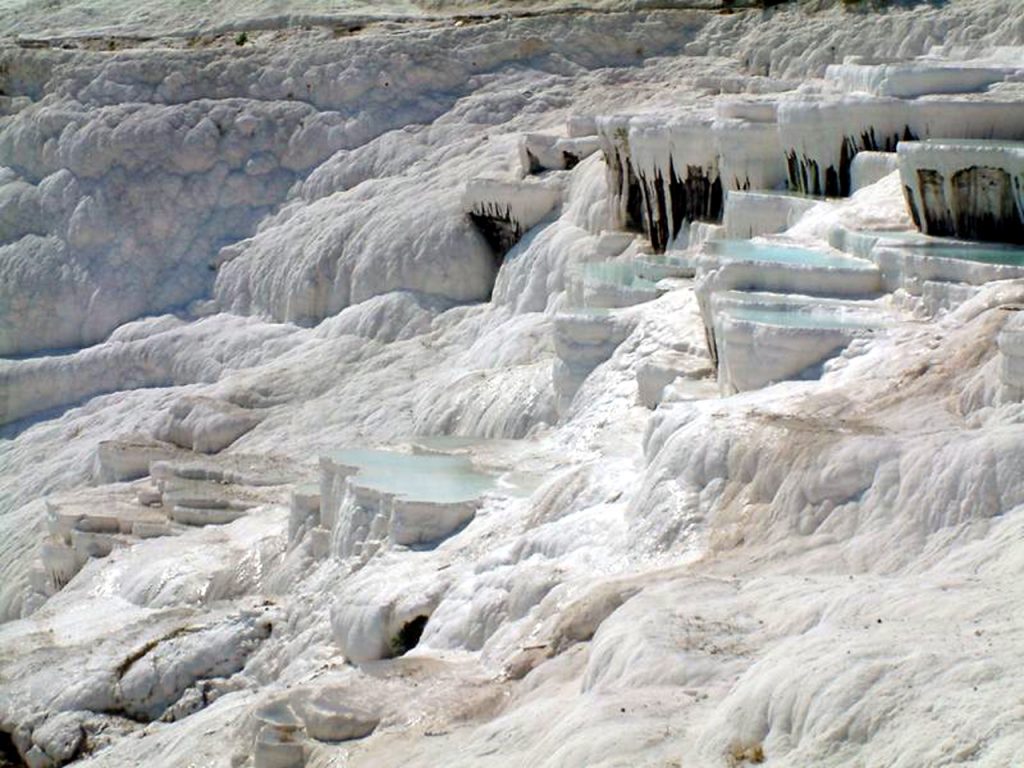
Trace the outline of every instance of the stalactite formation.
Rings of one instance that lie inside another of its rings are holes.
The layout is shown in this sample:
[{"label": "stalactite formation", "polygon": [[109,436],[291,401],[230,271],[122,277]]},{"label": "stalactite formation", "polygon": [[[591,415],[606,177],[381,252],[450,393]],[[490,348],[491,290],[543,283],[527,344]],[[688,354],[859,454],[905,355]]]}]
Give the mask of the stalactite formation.
[{"label": "stalactite formation", "polygon": [[1024,148],[1011,142],[955,140],[920,141],[900,144],[900,170],[909,209],[916,225],[925,234],[991,242],[1024,243],[1024,198],[1021,187],[1024,182]]},{"label": "stalactite formation", "polygon": [[523,231],[521,226],[512,215],[510,207],[497,204],[483,204],[469,214],[471,220],[494,251],[496,260],[500,260],[515,244],[521,238]]}]

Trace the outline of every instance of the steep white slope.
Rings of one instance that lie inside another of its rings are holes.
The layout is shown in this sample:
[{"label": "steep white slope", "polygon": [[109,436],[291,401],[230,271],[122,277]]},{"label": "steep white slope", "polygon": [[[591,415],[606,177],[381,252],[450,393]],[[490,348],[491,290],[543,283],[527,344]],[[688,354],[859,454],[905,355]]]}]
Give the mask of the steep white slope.
[{"label": "steep white slope", "polygon": [[[312,32],[312,45],[297,43],[251,49],[218,46],[198,50],[136,50],[114,55],[4,49],[5,95],[23,98],[0,132],[0,161],[13,175],[6,179],[0,247],[4,248],[0,353],[13,354],[96,343],[121,323],[144,314],[178,308],[209,294],[215,277],[219,277],[218,295],[226,306],[310,323],[355,301],[392,289],[420,289],[464,300],[485,298],[491,273],[477,238],[455,216],[459,186],[442,180],[475,172],[459,139],[485,141],[486,126],[513,121],[525,103],[522,90],[535,88],[534,109],[564,107],[573,66],[554,50],[553,41],[566,34],[582,41],[576,64],[594,67],[593,34],[612,20],[598,17],[579,29],[560,18],[543,41],[528,49],[500,44],[502,29],[416,31],[398,38],[370,36],[339,40]],[[301,247],[306,268],[284,279],[259,254],[278,246],[282,231],[265,218],[289,198],[289,188],[334,154],[335,158],[300,187],[306,206],[292,205],[281,216],[303,215],[310,242]],[[642,23],[629,39],[617,41],[618,52],[601,51],[603,62],[637,62],[637,51],[656,50],[674,42],[666,31]],[[448,238],[450,266],[436,277],[406,261],[420,258],[429,235]],[[403,261],[372,271],[367,264],[395,236],[407,238]],[[503,72],[503,66],[524,57],[535,63],[527,72]],[[262,233],[254,241],[219,250],[254,233],[262,220]],[[381,202],[397,195],[417,202],[397,207]],[[448,172],[426,174],[448,163]],[[372,210],[374,227],[363,226]]]}]

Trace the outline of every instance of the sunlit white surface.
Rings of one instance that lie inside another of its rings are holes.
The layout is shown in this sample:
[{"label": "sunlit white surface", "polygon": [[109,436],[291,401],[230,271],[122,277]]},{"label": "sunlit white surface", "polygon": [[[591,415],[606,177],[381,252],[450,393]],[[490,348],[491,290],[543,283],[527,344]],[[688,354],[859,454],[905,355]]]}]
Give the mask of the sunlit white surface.
[{"label": "sunlit white surface", "polygon": [[[792,151],[824,173],[862,131],[1001,135],[1020,128],[1021,10],[988,0],[871,12],[833,6],[714,13],[642,8],[473,16],[488,6],[435,4],[361,6],[337,3],[2,3],[0,28],[34,38],[73,35],[48,48],[0,44],[0,423],[0,729],[33,765],[221,767],[280,764],[392,766],[804,765],[1014,765],[1024,760],[1018,709],[1024,515],[1022,288],[1016,251],[920,242],[888,157],[851,165],[853,196],[748,213],[744,227],[787,231],[737,245],[721,222],[683,220],[663,256],[653,254],[651,218],[621,232],[623,205],[608,160],[628,161],[645,174],[648,215],[670,168],[736,190],[785,185]],[[498,259],[465,212],[470,181],[527,214],[519,241]],[[763,336],[762,359],[714,352],[716,327],[733,340]],[[724,358],[744,385],[720,395]],[[535,148],[540,167],[523,168],[523,147]],[[558,154],[569,147],[582,155],[571,169]],[[55,587],[43,564],[71,579]],[[153,535],[161,515],[179,527]]]}]

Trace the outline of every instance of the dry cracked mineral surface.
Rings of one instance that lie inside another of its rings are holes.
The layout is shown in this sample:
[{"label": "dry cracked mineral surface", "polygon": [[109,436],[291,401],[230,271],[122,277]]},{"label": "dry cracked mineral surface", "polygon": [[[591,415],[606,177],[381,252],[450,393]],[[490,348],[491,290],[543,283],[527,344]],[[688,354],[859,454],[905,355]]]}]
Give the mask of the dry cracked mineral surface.
[{"label": "dry cracked mineral surface", "polygon": [[1024,33],[1020,0],[673,0],[669,2],[461,0],[0,0],[0,766],[119,768],[570,768],[915,767],[1024,765]]}]

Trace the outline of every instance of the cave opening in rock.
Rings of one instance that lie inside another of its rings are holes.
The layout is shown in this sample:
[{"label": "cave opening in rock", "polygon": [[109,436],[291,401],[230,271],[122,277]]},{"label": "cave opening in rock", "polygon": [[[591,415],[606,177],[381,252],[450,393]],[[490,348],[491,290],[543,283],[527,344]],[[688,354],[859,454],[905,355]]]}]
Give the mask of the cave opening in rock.
[{"label": "cave opening in rock", "polygon": [[26,765],[14,744],[11,736],[7,731],[0,730],[0,768],[19,768]]},{"label": "cave opening in rock", "polygon": [[496,207],[481,213],[473,212],[469,214],[471,220],[493,251],[495,267],[500,267],[506,253],[513,247],[523,234],[518,224],[513,218],[509,209]]},{"label": "cave opening in rock", "polygon": [[392,656],[397,657],[403,655],[417,646],[421,638],[429,617],[424,615],[420,615],[404,624],[397,634],[392,638],[391,645]]}]

